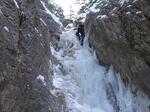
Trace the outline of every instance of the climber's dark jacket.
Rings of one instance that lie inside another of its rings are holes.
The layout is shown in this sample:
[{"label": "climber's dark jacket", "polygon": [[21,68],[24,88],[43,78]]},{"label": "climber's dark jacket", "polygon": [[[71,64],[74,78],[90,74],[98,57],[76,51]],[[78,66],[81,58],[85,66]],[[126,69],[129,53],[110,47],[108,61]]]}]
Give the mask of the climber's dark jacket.
[{"label": "climber's dark jacket", "polygon": [[79,25],[76,33],[76,36],[78,36],[79,40],[81,43],[82,46],[83,44],[83,43],[85,35],[84,29],[84,25]]}]

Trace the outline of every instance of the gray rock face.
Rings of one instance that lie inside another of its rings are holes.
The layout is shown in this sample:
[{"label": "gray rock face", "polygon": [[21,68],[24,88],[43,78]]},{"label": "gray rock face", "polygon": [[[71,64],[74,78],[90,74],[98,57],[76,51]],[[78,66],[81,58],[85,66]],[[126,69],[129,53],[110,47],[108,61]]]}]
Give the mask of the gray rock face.
[{"label": "gray rock face", "polygon": [[98,58],[100,59],[103,64],[108,65],[113,65],[117,71],[121,72],[124,82],[129,82],[133,84],[138,88],[142,89],[144,92],[150,96],[150,1],[148,0],[129,0],[129,1],[124,3],[124,4],[119,3],[118,0],[111,0],[107,1],[103,0],[97,7],[100,11],[95,13],[91,13],[87,16],[85,24],[86,33],[91,40],[94,47],[97,51]]},{"label": "gray rock face", "polygon": [[[60,112],[65,105],[63,102],[63,96],[61,100],[51,94],[50,91],[53,88],[51,83],[52,81],[52,69],[49,62],[50,60],[54,63],[58,63],[53,57],[50,51],[49,43],[55,43],[55,36],[59,37],[60,29],[60,25],[56,23],[50,15],[45,12],[44,8],[39,0],[0,0],[0,112]],[[39,75],[44,77],[44,81],[38,77]],[[43,0],[43,2],[47,3],[47,0]]]}]

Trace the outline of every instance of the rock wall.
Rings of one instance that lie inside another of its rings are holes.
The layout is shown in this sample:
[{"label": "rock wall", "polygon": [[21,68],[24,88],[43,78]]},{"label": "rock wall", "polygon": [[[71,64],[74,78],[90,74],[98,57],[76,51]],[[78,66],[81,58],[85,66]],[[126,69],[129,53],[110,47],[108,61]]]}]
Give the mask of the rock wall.
[{"label": "rock wall", "polygon": [[97,5],[96,9],[101,9],[98,11],[94,12],[90,12],[87,16],[85,24],[86,33],[87,35],[90,39],[93,45],[97,52],[97,55],[101,62],[105,65],[113,65],[115,69],[121,73],[124,82],[129,82],[133,84],[138,88],[134,91],[136,91],[140,88],[141,89],[147,94],[150,96],[150,1],[148,0],[113,0],[102,0],[102,2]]},{"label": "rock wall", "polygon": [[[63,96],[61,100],[51,94],[49,90],[53,89],[51,82],[52,82],[52,66],[50,66],[50,62],[57,63],[57,62],[53,57],[50,50],[49,44],[50,42],[54,44],[59,36],[60,32],[60,25],[54,21],[53,17],[45,11],[44,7],[41,3],[41,0],[0,0],[0,112],[60,112],[65,105],[63,102]],[[47,0],[42,0],[47,6]]]}]

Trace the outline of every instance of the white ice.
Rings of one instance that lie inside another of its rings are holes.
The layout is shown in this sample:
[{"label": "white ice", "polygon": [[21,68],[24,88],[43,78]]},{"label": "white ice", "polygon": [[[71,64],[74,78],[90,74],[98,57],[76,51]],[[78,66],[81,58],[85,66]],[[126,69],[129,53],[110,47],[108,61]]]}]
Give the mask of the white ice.
[{"label": "white ice", "polygon": [[138,92],[136,97],[134,97],[131,91],[131,87],[129,86],[125,87],[121,78],[120,75],[113,70],[113,67],[110,67],[108,71],[107,71],[105,67],[99,65],[99,62],[93,49],[89,48],[87,39],[85,39],[84,46],[81,47],[75,35],[75,31],[72,29],[62,34],[61,39],[58,45],[60,49],[56,51],[51,45],[50,47],[53,55],[59,60],[61,64],[59,65],[53,65],[54,75],[53,80],[53,84],[56,89],[52,90],[53,94],[58,90],[63,92],[65,96],[66,101],[69,112],[149,112],[148,107],[150,103],[148,99],[142,92]]}]

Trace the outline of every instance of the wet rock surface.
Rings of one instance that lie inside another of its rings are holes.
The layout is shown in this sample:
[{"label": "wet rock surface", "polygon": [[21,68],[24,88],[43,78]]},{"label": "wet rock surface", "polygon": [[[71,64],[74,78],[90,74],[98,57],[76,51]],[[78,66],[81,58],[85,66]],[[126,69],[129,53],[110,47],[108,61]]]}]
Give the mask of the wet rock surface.
[{"label": "wet rock surface", "polygon": [[96,9],[100,9],[100,11],[88,14],[87,19],[86,17],[85,27],[87,35],[90,39],[93,45],[93,46],[97,51],[98,58],[99,58],[103,65],[113,65],[116,70],[120,72],[121,72],[123,81],[126,82],[124,83],[129,82],[133,84],[139,89],[139,88],[143,90],[146,94],[150,96],[150,30],[149,32],[150,26],[150,2],[147,0],[128,0],[123,3],[119,3],[119,1],[117,0],[111,1],[113,0],[108,0],[110,1],[103,1],[97,5]]},{"label": "wet rock surface", "polygon": [[[55,44],[58,38],[61,31],[60,29],[60,25],[54,21],[52,17],[44,11],[44,8],[39,0],[0,0],[0,112],[60,112],[64,106],[63,102],[55,96],[50,93],[50,90],[53,89],[52,82],[52,73],[53,75],[52,69],[51,62],[56,64],[57,62],[51,53],[49,45],[50,43]],[[43,0],[47,7],[48,0]],[[36,78],[40,76],[43,78]]]}]

